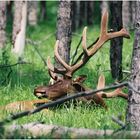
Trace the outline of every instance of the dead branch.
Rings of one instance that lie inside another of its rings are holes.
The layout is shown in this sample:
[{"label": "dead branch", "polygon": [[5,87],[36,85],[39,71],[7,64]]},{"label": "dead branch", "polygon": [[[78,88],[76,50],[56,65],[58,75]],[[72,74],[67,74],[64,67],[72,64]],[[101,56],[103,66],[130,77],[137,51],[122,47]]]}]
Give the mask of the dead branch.
[{"label": "dead branch", "polygon": [[46,67],[47,65],[47,63],[45,59],[41,54],[36,45],[34,45],[34,48],[35,50],[38,54],[43,62]]},{"label": "dead branch", "polygon": [[[81,59],[84,54],[84,52],[82,52],[75,61],[75,62],[72,63],[72,65],[74,65]],[[87,49],[89,49],[95,44],[97,44],[95,43],[99,40],[99,36],[92,44],[87,47]],[[82,39],[82,37],[80,38]],[[81,40],[81,41],[82,41],[83,40]],[[81,43],[81,42],[80,41],[80,43]],[[79,43],[79,45],[80,45],[80,44]]]},{"label": "dead branch", "polygon": [[8,65],[0,65],[0,68],[4,68],[16,66],[19,65],[30,64],[32,63],[28,62],[21,61],[14,64]]},{"label": "dead branch", "polygon": [[122,127],[125,127],[126,126],[125,123],[122,122],[122,121],[117,118],[113,116],[112,115],[112,120],[116,123]]},{"label": "dead branch", "polygon": [[128,127],[128,123],[126,124],[119,119],[119,117],[115,118],[117,117],[112,116],[112,121],[113,121],[122,127],[118,129],[113,132],[113,134],[120,132],[118,131],[126,130]]},{"label": "dead branch", "polygon": [[26,137],[35,138],[53,138],[57,139],[66,138],[78,139],[83,138],[91,138],[89,139],[98,138],[130,138],[130,137],[134,139],[135,138],[140,138],[140,132],[138,131],[120,131],[116,133],[114,133],[114,130],[97,130],[93,129],[77,128],[71,128],[63,126],[53,125],[49,125],[38,123],[31,123],[27,124],[21,125],[16,125],[4,126],[4,137],[8,138],[15,137],[15,134],[20,137],[23,138],[28,138]]},{"label": "dead branch", "polygon": [[52,32],[48,34],[43,40],[39,41],[34,41],[28,38],[26,39],[26,43],[28,43],[34,45],[39,45],[45,41],[46,41],[57,32]]},{"label": "dead branch", "polygon": [[79,47],[82,41],[82,37],[81,37],[79,42],[72,57],[71,58],[71,64],[75,63],[74,62],[74,60],[78,52]]},{"label": "dead branch", "polygon": [[[113,85],[106,87],[102,89],[95,90],[83,92],[80,92],[73,95],[64,97],[59,99],[55,101],[52,101],[48,103],[41,105],[35,109],[30,111],[25,111],[20,113],[14,114],[6,118],[2,121],[0,122],[0,126],[1,126],[7,123],[12,122],[12,121],[22,117],[36,113],[46,108],[53,107],[55,107],[57,105],[63,104],[64,102],[69,101],[73,99],[75,99],[79,97],[82,97],[96,94],[96,93],[101,91],[105,91],[109,90],[114,89],[125,86],[127,86],[131,85],[127,82],[125,82],[120,84],[114,85]],[[131,87],[132,89],[132,86]]]},{"label": "dead branch", "polygon": [[[90,91],[88,91],[80,92],[70,96],[64,97],[55,101],[53,101],[49,103],[42,105],[35,109],[29,112],[31,113],[28,114],[33,114],[38,112],[45,108],[57,106],[55,105],[59,105],[67,101],[69,101],[73,99],[75,99],[79,97],[81,97],[93,95],[97,93],[98,92],[110,90],[125,86],[129,86],[130,84],[127,82],[123,82],[123,83],[115,85],[113,85],[106,87],[102,89],[98,89]],[[136,92],[136,90],[132,88],[132,87],[131,85],[131,89],[135,90]],[[137,92],[139,93],[138,90]]]},{"label": "dead branch", "polygon": [[39,43],[33,41],[29,39],[26,39],[26,42],[34,46],[34,48],[37,53],[43,62],[46,67],[47,65],[45,58],[41,55],[41,54],[37,47]]},{"label": "dead branch", "polygon": [[36,42],[38,41],[34,41],[28,38],[26,39],[26,43],[28,43],[34,46],[35,51],[37,52],[43,62],[46,67],[47,65],[45,58],[41,55],[41,54],[37,47],[39,45],[43,42],[47,40],[56,33],[54,32],[49,33],[46,37],[47,38],[45,38],[41,41]]},{"label": "dead branch", "polygon": [[[81,59],[84,54],[84,52],[81,53],[75,61],[74,63],[74,58],[77,54],[77,51],[82,41],[82,37],[79,35],[75,33],[74,35],[80,36],[81,37],[80,42],[79,42],[77,47],[75,53],[72,58],[73,58],[72,61],[72,65],[74,65]],[[92,44],[87,47],[87,49],[89,49],[95,44],[96,44],[99,39],[99,37],[97,37],[97,38]],[[113,32],[113,29],[109,29],[111,30],[108,30],[108,34],[109,33]]]}]

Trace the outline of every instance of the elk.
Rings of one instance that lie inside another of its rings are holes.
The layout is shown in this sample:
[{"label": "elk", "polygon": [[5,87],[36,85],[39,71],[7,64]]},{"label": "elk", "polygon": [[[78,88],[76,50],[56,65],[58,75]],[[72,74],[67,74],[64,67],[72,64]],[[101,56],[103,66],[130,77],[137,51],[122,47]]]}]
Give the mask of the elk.
[{"label": "elk", "polygon": [[32,100],[18,101],[10,103],[4,106],[0,106],[0,111],[4,111],[12,113],[15,112],[22,111],[26,111],[34,109],[39,105],[50,102],[50,100],[46,99],[39,99],[37,100]]},{"label": "elk", "polygon": [[[34,95],[40,98],[44,97],[49,99],[50,100],[57,100],[57,99],[67,95],[77,93],[83,91],[88,91],[92,89],[90,89],[85,87],[83,84],[86,78],[86,76],[80,76],[76,79],[73,80],[72,77],[75,72],[87,63],[90,58],[97,53],[98,50],[102,47],[104,43],[113,38],[120,37],[122,37],[129,38],[129,34],[123,27],[120,31],[114,32],[109,32],[107,31],[108,19],[108,13],[109,12],[105,11],[102,16],[101,23],[101,29],[99,38],[97,42],[91,47],[87,47],[86,42],[87,27],[83,28],[82,41],[83,55],[81,59],[76,63],[72,65],[68,65],[61,57],[58,52],[59,40],[56,41],[55,46],[54,54],[59,63],[64,67],[63,69],[59,69],[53,66],[53,65],[50,60],[50,57],[48,57],[47,62],[48,70],[49,74],[51,77],[56,82],[52,85],[46,86],[41,86],[37,87],[34,91]],[[127,99],[127,94],[123,93],[121,88],[119,88],[109,93],[103,92],[99,92],[92,96],[81,97],[77,99],[80,100],[88,102],[88,101],[93,102],[107,108],[107,107],[103,99],[104,98],[108,98],[115,97],[119,96],[124,98]],[[105,79],[103,75],[102,74],[99,78],[97,88],[98,89],[104,88],[105,84]],[[58,74],[60,74],[63,76],[58,76]]]}]

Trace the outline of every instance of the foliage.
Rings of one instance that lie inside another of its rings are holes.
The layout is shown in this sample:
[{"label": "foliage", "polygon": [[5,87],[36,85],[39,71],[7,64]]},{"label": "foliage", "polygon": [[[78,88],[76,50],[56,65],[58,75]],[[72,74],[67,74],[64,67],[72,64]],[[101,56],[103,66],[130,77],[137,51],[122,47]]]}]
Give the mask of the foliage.
[{"label": "foliage", "polygon": [[[47,68],[45,67],[43,62],[38,54],[35,50],[34,46],[41,52],[41,54],[45,59],[49,56],[51,56],[53,62],[53,54],[55,41],[56,19],[52,17],[56,17],[56,12],[52,4],[52,11],[48,9],[48,13],[50,11],[48,19],[46,22],[39,23],[36,27],[32,27],[28,26],[27,31],[27,38],[36,42],[36,46],[32,44],[27,43],[25,48],[24,61],[32,63],[31,64],[19,65],[2,69],[0,67],[0,80],[5,79],[10,70],[12,71],[6,82],[1,83],[0,90],[0,105],[4,105],[10,102],[21,100],[35,99],[33,93],[33,89],[38,85],[47,85],[50,78],[47,72]],[[96,107],[89,104],[85,104],[79,103],[75,106],[72,101],[69,105],[65,104],[61,106],[51,109],[47,112],[45,111],[29,116],[23,118],[16,121],[16,123],[23,123],[39,121],[44,122],[48,124],[57,124],[72,127],[97,128],[95,129],[117,129],[118,125],[111,121],[111,116],[114,115],[116,116],[120,113],[122,113],[122,120],[125,121],[125,114],[127,102],[122,99],[119,98],[115,99],[105,99],[108,107],[107,111],[102,108]],[[107,42],[99,52],[94,56],[90,60],[83,68],[78,71],[75,75],[83,74],[87,74],[87,80],[84,84],[92,88],[95,88],[97,83],[98,78],[101,73],[105,74],[106,80],[106,86],[114,82],[111,77],[109,59],[109,42]],[[124,40],[123,53],[123,66],[122,66],[124,70],[130,70],[130,67],[133,42],[133,33],[131,33],[131,40]],[[10,53],[11,48],[11,44],[7,42],[7,49],[3,60],[1,54],[0,59],[1,64],[13,64],[17,62]],[[99,25],[95,25],[90,27],[89,27],[87,35],[88,37],[88,44],[90,44],[98,37],[99,33]],[[71,54],[73,54],[76,46],[79,42],[80,38],[79,36],[73,35],[71,47]],[[3,114],[0,110],[0,117],[1,119],[5,117],[10,114],[4,112]],[[82,31],[81,27],[76,33],[81,35]],[[50,33],[54,33],[49,39],[45,39]],[[83,50],[80,48],[79,53]]]}]

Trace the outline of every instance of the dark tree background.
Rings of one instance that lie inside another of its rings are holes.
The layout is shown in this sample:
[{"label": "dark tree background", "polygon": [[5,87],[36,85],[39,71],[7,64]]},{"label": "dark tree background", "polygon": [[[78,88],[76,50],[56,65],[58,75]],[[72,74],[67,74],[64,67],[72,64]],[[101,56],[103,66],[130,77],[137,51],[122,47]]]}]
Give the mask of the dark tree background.
[{"label": "dark tree background", "polygon": [[[111,40],[110,53],[110,59],[111,73],[113,78],[116,79],[121,79],[122,77],[122,52],[123,38],[121,37],[117,38]],[[122,27],[122,3],[121,1],[117,2],[119,1],[110,1],[110,11],[111,13],[110,18],[111,16],[110,21],[111,30],[112,29],[115,31],[119,31]]]},{"label": "dark tree background", "polygon": [[94,16],[93,18],[94,8],[94,1],[72,1],[73,5],[72,9],[73,13],[72,22],[73,20],[72,25],[72,29],[75,30],[84,25],[87,26],[87,25],[91,25],[93,24]]},{"label": "dark tree background", "polygon": [[40,1],[40,21],[43,21],[47,19],[47,10],[46,3],[48,2],[44,1]]}]

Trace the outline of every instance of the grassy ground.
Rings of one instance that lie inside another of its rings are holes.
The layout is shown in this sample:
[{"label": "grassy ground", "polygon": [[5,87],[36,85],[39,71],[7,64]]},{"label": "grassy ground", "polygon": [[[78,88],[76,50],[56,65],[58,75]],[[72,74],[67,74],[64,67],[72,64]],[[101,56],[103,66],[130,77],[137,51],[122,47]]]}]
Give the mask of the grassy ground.
[{"label": "grassy ground", "polygon": [[[113,115],[117,116],[120,112],[122,115],[122,120],[125,121],[125,115],[127,104],[125,100],[118,98],[114,99],[105,99],[109,109],[106,111],[102,108],[93,106],[89,104],[82,104],[80,103],[75,107],[71,101],[70,107],[63,105],[50,111],[46,112],[41,112],[31,116],[25,117],[14,122],[16,123],[26,123],[34,121],[42,121],[48,124],[54,124],[63,125],[71,127],[93,128],[98,129],[108,129],[106,128],[114,129],[118,128],[118,125],[111,121],[111,116]],[[49,80],[49,76],[45,67],[41,59],[38,54],[35,50],[33,45],[27,43],[25,49],[24,60],[32,63],[30,64],[22,65],[18,65],[11,68],[0,69],[1,84],[0,89],[0,105],[4,105],[10,102],[22,100],[36,99],[33,94],[33,90],[36,85],[47,85]],[[99,52],[94,56],[90,60],[82,69],[78,71],[75,75],[82,74],[86,73],[88,78],[84,84],[92,88],[95,88],[97,83],[98,78],[101,73],[105,74],[106,80],[106,85],[110,85],[114,81],[111,77],[110,71],[105,71],[110,69],[109,58],[109,42],[107,42]],[[34,27],[28,27],[27,32],[27,38],[32,40],[38,42],[37,48],[38,48],[42,55],[45,59],[49,56],[51,56],[53,62],[53,54],[55,39],[55,34],[52,34],[56,31],[55,24],[56,19],[53,18],[52,22],[50,18],[46,23],[41,23]],[[130,68],[132,50],[133,42],[133,34],[131,31],[131,39],[129,40],[124,39],[123,52],[123,66],[122,66],[124,70],[129,70]],[[88,39],[87,43],[89,44],[93,42],[99,34],[100,29],[98,25],[95,25],[88,28]],[[80,36],[73,35],[73,40],[71,46],[71,54],[73,54],[74,50],[80,39]],[[5,63],[9,63],[11,64],[16,62],[16,59],[12,56],[6,53],[7,61],[1,59],[1,62]],[[1,120],[10,114],[0,112],[0,116]],[[53,17],[56,13],[56,9],[52,9],[51,13]],[[82,31],[81,27],[76,33],[81,35]],[[7,49],[11,48],[11,44],[9,42],[7,45]],[[9,77],[7,75],[11,69],[12,71]],[[47,39],[46,39],[49,34],[53,35]]]}]

